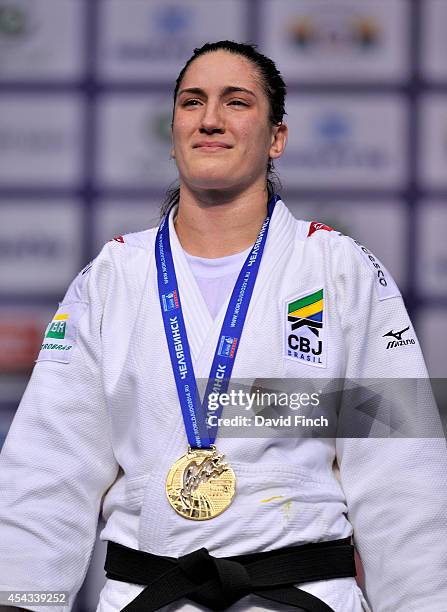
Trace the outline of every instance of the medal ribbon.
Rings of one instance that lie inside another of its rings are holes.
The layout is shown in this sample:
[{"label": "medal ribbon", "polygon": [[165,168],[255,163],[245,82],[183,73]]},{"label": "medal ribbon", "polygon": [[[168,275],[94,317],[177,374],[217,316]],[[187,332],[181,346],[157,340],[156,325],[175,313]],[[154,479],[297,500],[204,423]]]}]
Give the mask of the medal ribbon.
[{"label": "medal ribbon", "polygon": [[[232,292],[220,333],[202,403],[199,396],[183,314],[179,290],[170,242],[168,214],[163,218],[157,233],[155,251],[159,297],[166,338],[188,441],[192,448],[209,448],[214,442],[217,435],[217,426],[207,428],[207,409],[209,394],[214,393],[225,393],[228,388],[248,309],[258,273],[272,215],[279,196],[274,195],[269,202],[267,215],[256,240],[242,267]],[[222,405],[214,413],[218,418],[222,411]]]}]

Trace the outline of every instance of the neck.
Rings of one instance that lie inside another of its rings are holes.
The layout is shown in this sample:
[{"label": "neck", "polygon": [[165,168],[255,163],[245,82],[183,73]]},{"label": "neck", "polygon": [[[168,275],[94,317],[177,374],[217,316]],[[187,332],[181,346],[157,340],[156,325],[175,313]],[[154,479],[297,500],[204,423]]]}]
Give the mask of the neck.
[{"label": "neck", "polygon": [[243,251],[254,243],[263,224],[267,211],[267,191],[265,187],[250,190],[234,195],[217,192],[209,192],[198,195],[181,186],[179,207],[175,221],[175,227],[178,238],[184,250],[191,255],[209,258],[215,258],[227,256]]}]

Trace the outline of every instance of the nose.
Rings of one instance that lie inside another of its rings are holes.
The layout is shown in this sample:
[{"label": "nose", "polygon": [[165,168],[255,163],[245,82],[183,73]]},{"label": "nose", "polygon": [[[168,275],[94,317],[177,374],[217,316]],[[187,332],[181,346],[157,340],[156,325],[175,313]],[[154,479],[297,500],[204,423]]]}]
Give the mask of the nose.
[{"label": "nose", "polygon": [[204,107],[204,111],[201,120],[201,124],[199,130],[202,133],[210,134],[215,133],[224,133],[225,130],[223,117],[218,102],[209,100]]}]

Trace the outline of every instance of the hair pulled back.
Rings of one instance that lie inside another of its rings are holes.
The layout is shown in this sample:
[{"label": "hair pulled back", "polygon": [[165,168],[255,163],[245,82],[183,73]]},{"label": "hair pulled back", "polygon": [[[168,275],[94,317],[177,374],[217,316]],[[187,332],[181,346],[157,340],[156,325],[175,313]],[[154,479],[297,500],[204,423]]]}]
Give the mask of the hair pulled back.
[{"label": "hair pulled back", "polygon": [[[253,63],[258,72],[262,88],[269,102],[269,120],[272,125],[276,126],[282,123],[285,112],[286,85],[273,60],[258,52],[255,44],[242,43],[226,40],[210,43],[206,43],[202,47],[194,49],[193,55],[188,60],[178,75],[173,94],[173,102],[174,108],[179,89],[187,69],[194,60],[207,53],[222,50],[244,57]],[[171,207],[178,203],[180,198],[180,189],[177,184],[167,190],[166,196],[161,206],[161,216],[165,215]],[[280,187],[279,179],[274,170],[273,161],[269,158],[267,168],[267,187],[269,199]]]}]

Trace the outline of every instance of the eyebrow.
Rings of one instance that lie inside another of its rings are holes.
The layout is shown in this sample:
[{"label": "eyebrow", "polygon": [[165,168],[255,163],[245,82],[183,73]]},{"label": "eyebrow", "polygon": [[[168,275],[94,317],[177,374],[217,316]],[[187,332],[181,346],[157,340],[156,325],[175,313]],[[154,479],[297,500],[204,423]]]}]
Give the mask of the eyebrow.
[{"label": "eyebrow", "polygon": [[[233,93],[245,93],[255,97],[257,96],[252,91],[248,89],[243,87],[233,86],[228,86],[223,89],[222,94],[223,96]],[[196,87],[192,87],[190,88],[184,88],[178,92],[178,96],[184,93],[189,93],[203,96],[204,97],[208,97],[203,89]]]}]

